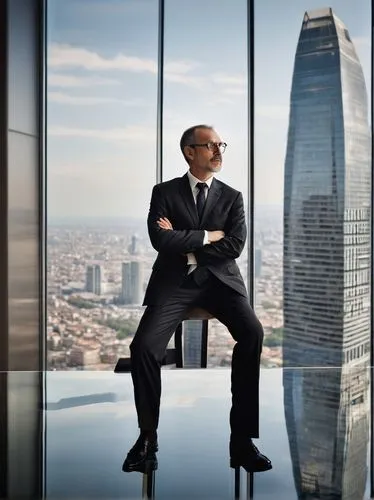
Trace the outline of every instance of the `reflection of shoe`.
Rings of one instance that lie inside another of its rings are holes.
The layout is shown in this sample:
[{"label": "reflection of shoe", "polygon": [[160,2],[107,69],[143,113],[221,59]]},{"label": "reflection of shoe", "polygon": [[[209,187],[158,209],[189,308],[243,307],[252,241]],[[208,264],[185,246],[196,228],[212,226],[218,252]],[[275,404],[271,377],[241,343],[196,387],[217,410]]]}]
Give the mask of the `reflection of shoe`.
[{"label": "reflection of shoe", "polygon": [[127,455],[122,467],[123,472],[130,472],[134,471],[146,473],[157,469],[158,465],[156,454],[158,447],[157,440],[152,441],[145,437],[140,435],[138,439]]},{"label": "reflection of shoe", "polygon": [[233,441],[230,441],[230,467],[234,468],[242,466],[247,472],[257,472],[266,471],[272,469],[272,465],[271,462],[265,455],[261,454],[257,447],[253,443],[250,439],[249,442],[234,443]]}]

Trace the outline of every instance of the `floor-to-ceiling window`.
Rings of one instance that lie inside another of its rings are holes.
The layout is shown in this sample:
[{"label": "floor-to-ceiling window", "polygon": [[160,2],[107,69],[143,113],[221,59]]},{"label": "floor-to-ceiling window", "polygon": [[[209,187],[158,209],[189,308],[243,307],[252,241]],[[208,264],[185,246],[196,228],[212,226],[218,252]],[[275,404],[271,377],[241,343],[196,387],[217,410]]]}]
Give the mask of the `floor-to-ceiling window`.
[{"label": "floor-to-ceiling window", "polygon": [[[102,496],[112,487],[118,495],[138,490],[137,477],[123,478],[120,473],[121,453],[137,432],[130,377],[119,379],[110,373],[119,357],[125,356],[143,310],[141,303],[155,256],[147,234],[146,221],[152,185],[185,174],[187,167],[179,148],[180,134],[194,123],[212,124],[228,145],[219,179],[243,192],[248,226],[255,231],[238,263],[250,292],[254,289],[254,308],[265,329],[262,368],[287,368],[261,371],[261,444],[274,460],[274,474],[256,479],[255,498],[335,497],[361,500],[368,485],[369,397],[371,225],[371,167],[370,116],[372,83],[370,1],[334,1],[325,9],[314,0],[252,0],[205,0],[185,2],[178,0],[48,0],[47,75],[47,157],[48,223],[47,260],[48,282],[46,343],[48,368],[59,372],[49,375],[49,491],[75,493],[72,485]],[[157,487],[171,496],[181,483],[195,492],[218,490],[226,498],[232,491],[225,454],[229,392],[229,370],[176,371],[164,373],[161,434],[164,446]],[[216,320],[209,321],[208,367],[229,367],[233,342],[227,330]],[[201,322],[187,327],[185,341],[199,342]],[[96,371],[88,374],[61,372],[78,369]],[[254,103],[247,103],[254,84]],[[249,20],[248,7],[254,8],[254,18]],[[253,268],[247,265],[253,249]],[[177,445],[183,432],[183,450]],[[254,46],[247,45],[254,35]]]},{"label": "floor-to-ceiling window", "polygon": [[118,0],[84,2],[76,0],[59,1],[52,0],[48,2],[47,51],[47,134],[48,250],[47,254],[48,286],[47,352],[49,369],[112,369],[118,357],[130,354],[128,347],[142,313],[142,301],[155,253],[150,244],[146,229],[146,219],[152,186],[156,181],[156,147],[158,31],[158,2],[154,0],[144,1]]},{"label": "floor-to-ceiling window", "polygon": [[[332,10],[322,9],[318,1],[290,1],[286,6],[271,0],[255,1],[255,115],[254,166],[255,188],[255,267],[255,309],[265,328],[263,366],[282,366],[285,357],[284,348],[298,349],[297,361],[288,359],[288,364],[336,364],[368,355],[370,294],[369,288],[370,244],[370,182],[371,160],[370,134],[371,44],[371,6],[369,1],[363,1],[358,9],[350,2],[331,2]],[[322,350],[313,358],[308,347],[319,345]],[[358,328],[359,345],[354,345],[353,338]],[[341,350],[339,360],[331,353]]]},{"label": "floor-to-ceiling window", "polygon": [[[204,123],[214,126],[228,145],[220,178],[242,192],[247,206],[248,160],[247,43],[247,1],[234,3],[205,1],[189,5],[191,17],[187,28],[184,6],[179,2],[166,1],[164,8],[164,47],[158,45],[158,1],[122,1],[85,3],[71,0],[63,4],[53,0],[48,3],[47,118],[48,212],[48,310],[47,341],[48,363],[49,369],[111,369],[119,356],[128,356],[128,347],[142,313],[141,304],[155,255],[146,233],[146,219],[152,186],[157,181],[183,175],[187,168],[179,149],[179,140],[183,131],[193,124]],[[209,342],[209,364],[222,366],[230,363],[231,337],[223,326],[213,319],[210,323]],[[156,176],[157,105],[162,113],[162,176]],[[158,48],[163,49],[162,101],[158,99]],[[247,251],[238,259],[243,276],[247,276]]]},{"label": "floor-to-ceiling window", "polygon": [[[188,168],[179,148],[179,142],[183,131],[193,125],[202,124],[213,126],[227,145],[223,158],[223,169],[216,177],[242,192],[246,207],[248,203],[248,124],[247,59],[248,55],[247,12],[247,0],[240,0],[233,2],[210,0],[188,2],[188,12],[182,0],[165,0],[164,61],[163,138],[163,180],[184,175]],[[231,350],[234,342],[224,325],[212,319],[209,323],[208,346],[208,366],[229,366],[231,362]],[[200,362],[200,343],[201,321],[185,323],[184,335],[185,361],[189,363]],[[247,253],[245,250],[237,261],[243,276],[247,276]]]},{"label": "floor-to-ceiling window", "polygon": [[370,273],[372,251],[370,246],[371,168],[370,96],[371,90],[371,5],[369,1],[360,2],[359,9],[350,2],[333,1],[325,9],[316,1],[290,1],[285,5],[275,1],[255,1],[255,141],[255,218],[255,309],[264,326],[263,366],[282,366],[284,415],[297,498],[332,495],[342,498],[362,498],[367,484],[366,469],[370,418],[369,375],[371,332],[370,318],[371,310]]}]

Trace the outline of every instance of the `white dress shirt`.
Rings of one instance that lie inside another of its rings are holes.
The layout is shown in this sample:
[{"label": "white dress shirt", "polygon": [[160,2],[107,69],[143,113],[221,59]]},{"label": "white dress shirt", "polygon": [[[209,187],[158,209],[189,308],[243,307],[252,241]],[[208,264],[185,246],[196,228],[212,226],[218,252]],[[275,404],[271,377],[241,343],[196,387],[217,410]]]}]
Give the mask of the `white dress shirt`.
[{"label": "white dress shirt", "polygon": [[[199,188],[196,187],[198,183],[203,182],[197,178],[188,170],[187,174],[195,203],[196,205],[197,195],[199,191]],[[197,266],[197,262],[194,253],[190,252],[191,253],[187,253],[187,263],[190,267],[189,266],[188,275],[195,270]],[[213,180],[213,174],[210,178],[204,181],[207,186],[205,189],[205,199],[207,198],[209,189]],[[204,236],[203,245],[209,244],[208,235],[208,231],[204,230]]]}]

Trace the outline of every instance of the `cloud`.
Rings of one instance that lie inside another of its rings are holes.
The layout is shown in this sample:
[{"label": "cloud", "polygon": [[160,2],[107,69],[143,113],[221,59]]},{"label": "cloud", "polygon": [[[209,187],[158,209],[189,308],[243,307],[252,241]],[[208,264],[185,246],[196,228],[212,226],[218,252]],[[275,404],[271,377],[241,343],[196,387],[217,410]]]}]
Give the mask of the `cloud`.
[{"label": "cloud", "polygon": [[75,47],[65,44],[52,44],[49,50],[48,64],[52,68],[82,68],[88,70],[97,70],[101,71],[110,70],[117,70],[128,71],[137,73],[142,72],[148,72],[153,74],[157,74],[157,64],[154,60],[132,56],[127,56],[120,53],[111,58],[105,58],[95,52],[83,48]]},{"label": "cloud", "polygon": [[[97,53],[81,47],[76,47],[66,44],[51,44],[48,62],[50,68],[84,69],[88,71],[126,71],[136,73],[148,73],[153,75],[157,74],[158,69],[156,60],[126,55],[119,53],[112,57],[105,57]],[[211,75],[197,75],[192,73],[201,66],[201,62],[189,60],[175,60],[165,63],[164,76],[166,82],[181,84],[192,88],[211,92],[212,88],[216,87],[217,92],[232,96],[240,96],[246,94],[246,77],[241,74],[232,74],[218,73]],[[48,81],[49,85],[67,87],[96,85],[117,84],[116,80],[94,77],[80,77],[51,74]],[[113,102],[95,99],[94,103],[90,98],[74,102],[75,98],[70,98],[56,94],[51,98],[63,102],[86,104],[95,104],[101,102]]]},{"label": "cloud", "polygon": [[218,73],[212,75],[211,79],[213,84],[220,88],[220,92],[225,95],[233,97],[236,96],[243,96],[247,94],[247,80],[244,74],[232,74]]},{"label": "cloud", "polygon": [[[93,51],[69,45],[53,44],[50,49],[48,63],[51,68],[68,68],[70,69],[79,68],[92,71],[100,71],[117,70],[138,73],[144,72],[152,74],[157,74],[157,63],[155,60],[125,55],[120,53],[111,58],[106,58]],[[202,88],[206,82],[205,78],[197,76],[192,76],[188,74],[200,64],[196,62],[182,60],[180,61],[171,61],[166,64],[164,76],[167,81],[186,85],[197,88]],[[57,86],[62,83],[65,86],[82,86],[86,83],[89,84],[89,78],[78,78],[69,76],[61,75],[57,78],[52,75],[48,83]],[[92,79],[95,84],[105,84],[105,81],[113,82],[114,80],[101,79],[96,77]]]},{"label": "cloud", "polygon": [[200,66],[200,63],[196,61],[182,61],[171,61],[165,64],[164,71],[164,77],[165,81],[174,83],[178,83],[192,87],[202,89],[207,83],[207,79],[202,76],[196,76],[188,74]]},{"label": "cloud", "polygon": [[193,70],[202,65],[197,62],[186,62],[180,63],[176,62],[165,68],[165,80],[171,82],[183,84],[192,87],[204,90],[211,92],[213,88],[218,92],[233,96],[238,95],[243,95],[247,92],[245,76],[240,74],[234,75],[226,74],[222,73],[205,76],[192,75],[188,74]]},{"label": "cloud", "polygon": [[[116,70],[133,72],[138,73],[144,72],[153,74],[157,74],[157,63],[155,60],[125,55],[120,53],[111,58],[106,58],[93,51],[69,45],[53,44],[50,49],[48,65],[52,68],[68,68],[70,69],[79,68],[92,71],[101,71]],[[182,60],[180,61],[171,61],[166,64],[164,70],[164,76],[166,81],[182,84],[197,88],[202,88],[206,83],[206,77],[188,75],[201,64],[197,63],[199,62]],[[58,78],[51,76],[48,82],[57,86],[62,83],[65,86],[82,86],[86,83],[89,84],[89,78],[78,78],[69,76],[61,75]],[[115,80],[109,80],[96,77],[92,79],[93,84],[105,84],[105,82],[115,82]]]},{"label": "cloud", "polygon": [[245,95],[247,92],[246,88],[242,88],[235,87],[231,88],[226,88],[222,91],[224,94],[233,96],[238,95]]},{"label": "cloud", "polygon": [[213,82],[217,84],[234,86],[238,86],[245,87],[247,83],[247,79],[246,79],[245,75],[239,74],[235,75],[221,74],[214,74],[212,77]]},{"label": "cloud", "polygon": [[78,96],[73,96],[60,92],[48,92],[48,101],[62,104],[81,105],[92,105],[113,103],[117,103],[126,106],[132,107],[136,106],[140,106],[145,103],[139,99],[127,100],[123,100],[114,98],[100,97]]},{"label": "cloud", "polygon": [[[50,68],[84,69],[90,71],[103,71],[116,70],[157,75],[157,60],[131,56],[120,53],[112,57],[104,57],[97,53],[86,49],[65,44],[51,44],[48,62]],[[212,76],[207,76],[191,74],[194,70],[201,66],[201,62],[188,60],[177,60],[166,63],[164,70],[164,77],[166,81],[185,85],[193,88],[210,90],[213,84],[219,87],[229,86],[225,93],[232,95],[241,95],[245,93],[246,80],[244,76],[239,74],[235,75],[217,73]],[[49,85],[67,87],[96,85],[117,84],[116,80],[93,77],[80,77],[51,74],[48,80]]]},{"label": "cloud", "polygon": [[115,85],[119,85],[121,83],[118,81],[113,79],[97,77],[93,76],[81,76],[67,75],[54,73],[48,75],[48,86],[67,88],[83,87]]},{"label": "cloud", "polygon": [[164,73],[164,80],[174,83],[178,83],[189,86],[195,88],[202,89],[207,86],[208,82],[206,78],[198,76],[194,76],[182,74],[172,73]]},{"label": "cloud", "polygon": [[148,141],[155,142],[155,132],[153,128],[148,128],[144,126],[130,126],[122,128],[102,129],[96,129],[78,128],[58,126],[50,126],[47,132],[49,136],[62,137],[85,138],[114,142],[118,142],[122,143],[125,141]]},{"label": "cloud", "polygon": [[200,66],[200,65],[201,64],[196,61],[190,61],[183,60],[179,61],[170,61],[165,64],[164,69],[165,72],[168,73],[185,74],[190,72]]}]

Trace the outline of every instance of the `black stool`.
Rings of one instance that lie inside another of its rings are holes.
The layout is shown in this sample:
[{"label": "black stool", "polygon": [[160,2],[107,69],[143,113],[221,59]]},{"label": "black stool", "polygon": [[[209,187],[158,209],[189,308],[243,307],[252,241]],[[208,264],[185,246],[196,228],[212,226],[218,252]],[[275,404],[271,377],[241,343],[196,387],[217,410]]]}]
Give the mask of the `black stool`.
[{"label": "black stool", "polygon": [[143,474],[142,489],[142,498],[145,499],[154,499],[155,497],[155,478],[156,474],[154,473],[157,471],[152,471]]},{"label": "black stool", "polygon": [[[175,347],[166,350],[166,354],[161,363],[162,366],[175,364],[177,368],[183,368],[183,343],[182,339],[183,335],[183,321],[188,320],[200,320],[203,322],[202,326],[201,349],[201,359],[200,368],[207,368],[208,334],[208,323],[209,319],[213,319],[213,316],[202,308],[193,308],[187,312],[181,323],[177,327],[174,336]],[[114,369],[114,373],[126,373],[131,371],[131,358],[119,358]]]}]

